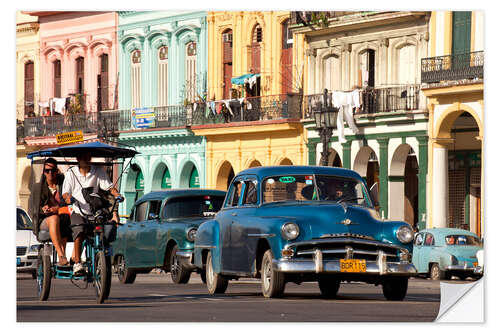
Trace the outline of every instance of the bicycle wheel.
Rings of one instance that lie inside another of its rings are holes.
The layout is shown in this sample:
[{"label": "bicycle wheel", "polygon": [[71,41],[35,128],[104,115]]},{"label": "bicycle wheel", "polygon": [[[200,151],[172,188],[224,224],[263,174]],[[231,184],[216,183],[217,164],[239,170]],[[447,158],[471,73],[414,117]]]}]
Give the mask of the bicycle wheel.
[{"label": "bicycle wheel", "polygon": [[51,263],[50,256],[43,253],[43,247],[39,252],[38,261],[37,276],[37,280],[38,296],[41,301],[46,301],[49,296],[51,285],[51,276],[52,278]]},{"label": "bicycle wheel", "polygon": [[111,283],[111,262],[110,257],[105,255],[104,251],[100,251],[95,255],[95,260],[94,285],[96,289],[96,295],[98,303],[103,303],[105,299],[107,299],[109,295]]}]

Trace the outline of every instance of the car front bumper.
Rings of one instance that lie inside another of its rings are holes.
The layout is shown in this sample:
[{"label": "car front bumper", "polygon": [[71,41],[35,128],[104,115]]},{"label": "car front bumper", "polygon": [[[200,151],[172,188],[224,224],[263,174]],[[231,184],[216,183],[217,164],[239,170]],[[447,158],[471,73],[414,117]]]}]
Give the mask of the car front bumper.
[{"label": "car front bumper", "polygon": [[374,261],[366,261],[366,271],[354,273],[341,271],[340,260],[324,260],[320,263],[317,258],[311,260],[305,259],[287,259],[273,260],[273,269],[280,272],[287,273],[328,273],[370,275],[383,275],[406,276],[417,276],[417,270],[413,264],[409,263],[384,262],[380,260]]},{"label": "car front bumper", "polygon": [[177,251],[176,255],[180,265],[186,269],[191,271],[196,269],[196,267],[194,264],[194,259],[193,252],[191,251]]},{"label": "car front bumper", "polygon": [[38,268],[37,267],[38,258],[36,253],[32,253],[34,254],[30,254],[22,256],[17,256],[16,259],[16,271],[19,272],[27,272],[34,271]]},{"label": "car front bumper", "polygon": [[472,276],[473,275],[482,275],[483,273],[483,268],[480,266],[474,267],[470,267],[466,265],[451,265],[446,267],[446,271],[450,272],[451,273],[459,273],[468,275]]}]

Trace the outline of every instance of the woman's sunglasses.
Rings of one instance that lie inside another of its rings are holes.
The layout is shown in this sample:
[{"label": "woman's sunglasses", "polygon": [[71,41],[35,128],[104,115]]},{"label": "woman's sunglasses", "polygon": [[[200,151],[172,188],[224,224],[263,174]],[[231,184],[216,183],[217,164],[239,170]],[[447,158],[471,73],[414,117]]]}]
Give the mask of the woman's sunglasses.
[{"label": "woman's sunglasses", "polygon": [[57,173],[57,169],[44,169],[44,173],[53,173],[53,174]]}]

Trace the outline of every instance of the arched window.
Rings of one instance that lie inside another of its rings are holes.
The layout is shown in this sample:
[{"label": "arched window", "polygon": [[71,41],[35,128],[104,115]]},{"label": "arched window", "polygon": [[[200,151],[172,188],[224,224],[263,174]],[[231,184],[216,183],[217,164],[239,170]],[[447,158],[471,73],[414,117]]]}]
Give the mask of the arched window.
[{"label": "arched window", "polygon": [[371,49],[368,49],[359,54],[359,64],[358,81],[358,85],[365,87],[367,86],[371,87],[375,87],[375,51]]},{"label": "arched window", "polygon": [[231,29],[227,29],[222,33],[223,55],[223,80],[224,84],[223,93],[223,99],[227,99],[231,97],[231,91],[232,83],[231,85],[232,71],[232,63],[233,47],[232,38],[233,34]]},{"label": "arched window", "polygon": [[168,102],[167,96],[168,96],[168,46],[163,46],[158,49],[158,106],[166,106]]},{"label": "arched window", "polygon": [[141,51],[137,49],[132,52],[131,57],[131,85],[132,105],[133,109],[141,106]]},{"label": "arched window", "polygon": [[260,69],[261,47],[260,43],[262,42],[263,38],[262,29],[259,24],[256,24],[254,28],[252,33],[251,54],[251,72],[254,73],[260,73]]},{"label": "arched window", "polygon": [[324,88],[325,88],[331,91],[336,90],[341,90],[341,63],[339,57],[335,55],[330,55],[324,59],[323,64],[323,68]]},{"label": "arched window", "polygon": [[34,63],[31,61],[27,61],[24,66],[24,100],[25,116],[34,116]]},{"label": "arched window", "polygon": [[398,84],[412,84],[416,83],[416,49],[415,45],[405,45],[397,50],[398,68]]},{"label": "arched window", "polygon": [[197,46],[195,42],[191,42],[186,45],[186,60],[185,64],[186,82],[186,94],[185,98],[192,103],[196,97],[196,58],[197,52],[196,48]]},{"label": "arched window", "polygon": [[79,56],[76,60],[76,85],[77,93],[79,94],[83,94],[84,92],[84,70],[85,72],[84,63],[84,58]]},{"label": "arched window", "polygon": [[98,111],[109,109],[108,101],[109,87],[109,83],[108,70],[109,66],[108,61],[108,54],[102,54],[99,58],[100,63],[99,72],[100,72],[97,76],[97,83],[98,93],[97,97],[98,101]]},{"label": "arched window", "polygon": [[61,97],[61,61],[56,59],[53,63],[53,68],[54,78],[53,83],[54,81],[53,93],[53,97],[57,98]]}]

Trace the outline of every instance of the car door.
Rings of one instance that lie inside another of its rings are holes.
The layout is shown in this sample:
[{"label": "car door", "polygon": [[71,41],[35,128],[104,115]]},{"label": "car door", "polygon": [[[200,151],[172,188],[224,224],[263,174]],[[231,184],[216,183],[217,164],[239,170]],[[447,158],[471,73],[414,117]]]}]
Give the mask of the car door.
[{"label": "car door", "polygon": [[140,205],[145,205],[138,207],[138,211],[136,216],[137,230],[136,239],[137,237],[137,250],[138,260],[140,267],[155,267],[156,263],[156,253],[155,249],[156,241],[156,235],[157,221],[150,218],[149,211],[152,203],[151,201],[147,201]]},{"label": "car door", "polygon": [[229,194],[224,207],[217,215],[217,220],[220,226],[220,241],[219,245],[220,249],[221,271],[226,272],[233,271],[233,263],[238,259],[232,251],[232,241],[231,237],[232,233],[232,226],[234,218],[238,215],[240,199],[244,183],[242,177],[238,177],[232,183],[229,190]]},{"label": "car door", "polygon": [[134,220],[127,223],[128,230],[126,240],[126,256],[127,264],[131,267],[145,267],[141,252],[142,246],[142,238],[141,233],[144,229],[144,224],[146,220],[146,215],[148,207],[148,201],[144,201],[137,204],[134,209],[135,213],[134,216]]},{"label": "car door", "polygon": [[257,194],[257,181],[255,176],[246,176],[242,179],[243,185],[241,192],[239,206],[238,210],[231,214],[232,219],[231,224],[231,238],[232,266],[232,270],[236,272],[251,272],[251,266],[253,262],[253,254],[255,254],[258,240],[261,233],[260,230],[255,228],[255,219],[258,195]]},{"label": "car door", "polygon": [[421,249],[421,262],[422,272],[426,272],[425,273],[429,272],[429,264],[431,260],[432,262],[432,253],[434,249],[435,245],[435,240],[433,234],[429,233],[425,233],[424,241],[423,245]]},{"label": "car door", "polygon": [[415,239],[413,248],[412,261],[415,266],[416,267],[418,272],[423,272],[424,270],[423,260],[422,255],[422,249],[424,241],[424,233],[418,233],[415,235]]}]

